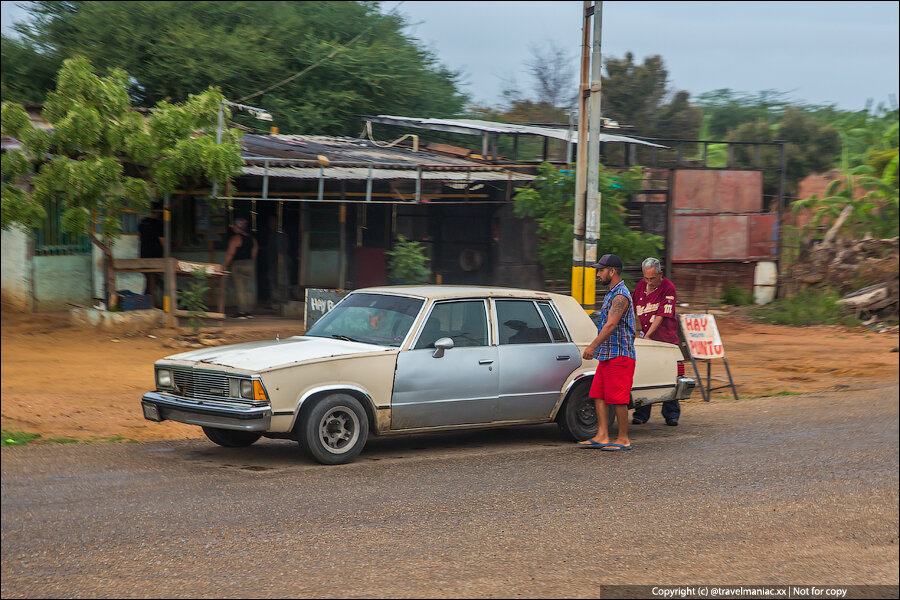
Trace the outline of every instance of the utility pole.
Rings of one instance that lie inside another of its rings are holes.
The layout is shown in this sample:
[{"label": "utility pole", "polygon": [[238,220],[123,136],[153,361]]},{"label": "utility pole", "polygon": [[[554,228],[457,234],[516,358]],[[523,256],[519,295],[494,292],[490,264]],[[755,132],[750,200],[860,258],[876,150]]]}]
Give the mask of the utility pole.
[{"label": "utility pole", "polygon": [[599,178],[599,139],[601,127],[601,81],[602,65],[601,58],[602,2],[583,1],[583,26],[581,72],[581,82],[579,98],[578,148],[577,152],[573,255],[572,294],[583,306],[594,306],[596,299],[595,280],[595,270],[589,266],[597,262],[597,241],[599,237],[600,209]]},{"label": "utility pole", "polygon": [[593,11],[590,1],[586,0],[583,3],[583,15],[580,81],[578,100],[578,117],[576,159],[575,169],[576,175],[573,232],[573,255],[571,289],[572,295],[580,304],[584,305],[585,235],[585,181],[584,177],[587,158],[587,117],[588,99],[590,95],[589,81],[590,65],[590,17]]},{"label": "utility pole", "polygon": [[[593,24],[593,37],[591,63],[591,84],[590,89],[588,141],[586,185],[586,211],[585,265],[593,265],[598,261],[597,246],[599,236],[600,216],[599,172],[600,162],[600,135],[602,119],[601,114],[601,75],[602,71],[601,54],[602,1],[594,3]],[[585,280],[584,287],[584,305],[595,305],[596,297],[595,292],[596,278],[595,269],[587,266],[584,271]]]}]

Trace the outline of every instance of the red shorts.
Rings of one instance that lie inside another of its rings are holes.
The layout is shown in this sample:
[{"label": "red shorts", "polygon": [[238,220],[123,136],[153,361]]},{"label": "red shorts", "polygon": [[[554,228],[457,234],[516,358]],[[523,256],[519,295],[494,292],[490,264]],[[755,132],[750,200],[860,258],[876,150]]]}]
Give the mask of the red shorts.
[{"label": "red shorts", "polygon": [[628,357],[617,357],[607,360],[601,360],[595,373],[589,394],[591,398],[603,400],[607,404],[625,404],[629,403],[635,367],[635,360]]}]

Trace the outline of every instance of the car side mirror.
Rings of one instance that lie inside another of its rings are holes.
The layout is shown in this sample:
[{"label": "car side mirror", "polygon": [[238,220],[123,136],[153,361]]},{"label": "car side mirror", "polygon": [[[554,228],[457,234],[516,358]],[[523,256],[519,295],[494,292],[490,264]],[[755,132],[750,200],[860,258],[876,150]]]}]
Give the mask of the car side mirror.
[{"label": "car side mirror", "polygon": [[439,358],[443,357],[445,350],[448,350],[454,347],[454,343],[452,339],[448,337],[437,339],[437,341],[434,344],[435,350],[433,354],[433,358]]}]

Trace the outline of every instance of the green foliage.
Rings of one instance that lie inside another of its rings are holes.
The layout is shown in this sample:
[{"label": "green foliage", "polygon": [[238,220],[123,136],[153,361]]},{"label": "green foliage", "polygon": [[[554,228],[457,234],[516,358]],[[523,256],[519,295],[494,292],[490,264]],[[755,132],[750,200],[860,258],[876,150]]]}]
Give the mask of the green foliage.
[{"label": "green foliage", "polygon": [[627,52],[624,58],[609,57],[605,61],[607,76],[602,78],[603,100],[603,114],[623,125],[634,126],[637,135],[660,138],[698,139],[703,115],[701,110],[689,103],[689,93],[682,91],[673,91],[668,88],[668,74],[661,56],[656,55],[645,58],[642,64],[635,64],[633,53]]},{"label": "green foliage", "polygon": [[201,269],[197,269],[192,272],[192,279],[188,281],[186,289],[179,290],[178,294],[179,298],[179,305],[185,308],[189,313],[189,322],[194,332],[197,333],[202,325],[202,318],[207,317],[205,299],[209,291],[208,278],[206,272]]},{"label": "green foliage", "polygon": [[[783,140],[788,142],[785,149],[785,191],[788,196],[795,196],[798,183],[809,174],[828,171],[835,163],[840,151],[840,136],[835,127],[814,118],[799,108],[788,107],[775,125],[764,121],[747,122],[731,131],[725,138],[729,141],[749,141],[768,142]],[[778,188],[778,173],[774,170],[779,168],[781,151],[776,147],[760,147],[760,166],[769,169],[764,175],[764,194],[774,195]],[[755,164],[754,148],[750,146],[735,146],[734,151],[735,166],[750,167]]]},{"label": "green foliage", "polygon": [[[42,115],[53,127],[51,134],[32,127],[22,106],[4,101],[2,111],[2,133],[21,140],[24,150],[11,150],[3,160],[2,228],[16,225],[37,226],[45,215],[43,207],[47,202],[63,199],[62,228],[69,233],[88,235],[107,257],[107,286],[112,285],[109,261],[113,242],[121,234],[123,211],[147,211],[152,195],[159,197],[172,191],[183,180],[227,180],[240,172],[239,132],[229,129],[223,133],[222,145],[214,143],[218,108],[223,96],[213,88],[199,94],[191,94],[183,104],[162,103],[146,118],[131,110],[127,91],[128,79],[122,70],[111,70],[105,77],[94,74],[91,63],[82,57],[65,60],[58,75],[56,89],[48,93]],[[33,186],[31,193],[25,192],[22,185],[29,177]]]},{"label": "green foliage", "polygon": [[393,282],[407,284],[426,284],[430,281],[431,272],[427,265],[428,260],[425,254],[425,248],[420,242],[409,240],[400,234],[391,251],[385,252],[389,256],[388,263],[388,275]]},{"label": "green foliage", "polygon": [[30,40],[22,40],[3,34],[0,43],[0,98],[13,102],[42,102],[47,90],[52,89],[55,77],[61,63],[56,57],[45,54]]},{"label": "green foliage", "polygon": [[[514,208],[516,216],[533,218],[537,224],[539,240],[537,247],[538,260],[543,268],[545,279],[566,279],[571,275],[573,240],[575,174],[573,169],[558,170],[547,162],[538,167],[538,174],[530,187],[517,191]],[[632,230],[626,226],[623,204],[627,197],[639,189],[641,173],[638,166],[622,173],[601,167],[599,177],[599,188],[601,196],[600,233],[598,244],[598,254],[615,253],[626,263],[639,263],[648,256],[657,254],[662,245],[661,238]]]},{"label": "green foliage", "polygon": [[703,111],[703,139],[724,140],[731,131],[746,123],[755,123],[760,122],[772,125],[776,123],[790,103],[785,93],[774,90],[764,90],[753,95],[729,89],[718,89],[698,95],[696,103]]},{"label": "green foliage", "polygon": [[777,300],[767,305],[754,308],[753,315],[756,320],[769,323],[796,326],[804,326],[822,324],[842,324],[848,326],[855,326],[859,324],[859,320],[855,316],[844,313],[837,302],[842,296],[837,292],[830,290],[804,289],[795,295],[785,299]]},{"label": "green foliage", "polygon": [[40,434],[13,430],[4,430],[0,434],[0,447],[15,446],[25,445],[41,437]]},{"label": "green foliage", "polygon": [[[40,76],[51,63],[51,74],[70,56],[83,55],[99,68],[122,68],[130,78],[127,90],[137,104],[148,107],[163,101],[186,102],[191,93],[216,86],[234,101],[273,85],[325,58],[365,31],[358,41],[299,78],[247,102],[272,112],[283,132],[350,135],[359,134],[358,114],[388,114],[450,116],[460,113],[467,99],[459,90],[459,74],[444,68],[423,44],[403,31],[407,24],[397,14],[383,18],[378,2],[80,2],[28,2],[32,22],[18,27],[23,39],[20,43],[3,37],[3,88],[16,100],[39,100],[44,94],[34,94],[30,89],[50,90],[53,79]],[[235,120],[254,128],[260,125],[251,116],[237,114]],[[20,82],[27,73],[35,76]]]},{"label": "green foliage", "polygon": [[720,300],[721,304],[737,306],[748,305],[753,304],[755,300],[752,292],[742,287],[730,283],[726,285],[723,296]]},{"label": "green foliage", "polygon": [[870,234],[876,237],[888,238],[898,236],[900,224],[900,205],[896,175],[896,160],[887,167],[881,177],[877,177],[874,169],[868,165],[859,166],[829,184],[823,196],[813,195],[809,198],[795,202],[791,208],[795,213],[805,210],[813,210],[814,216],[808,228],[815,230],[824,225],[830,225],[849,206],[850,212],[839,232],[856,239]]}]

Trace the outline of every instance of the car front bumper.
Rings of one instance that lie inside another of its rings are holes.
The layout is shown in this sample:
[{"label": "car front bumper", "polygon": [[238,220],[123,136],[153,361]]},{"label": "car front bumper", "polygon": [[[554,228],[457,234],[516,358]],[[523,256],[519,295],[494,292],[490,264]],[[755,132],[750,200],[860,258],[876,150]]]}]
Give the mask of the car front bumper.
[{"label": "car front bumper", "polygon": [[149,392],[143,395],[141,403],[145,419],[153,421],[171,420],[193,425],[235,430],[264,432],[270,428],[272,413],[271,405],[257,406],[245,406],[215,402],[193,400],[160,392]]}]

